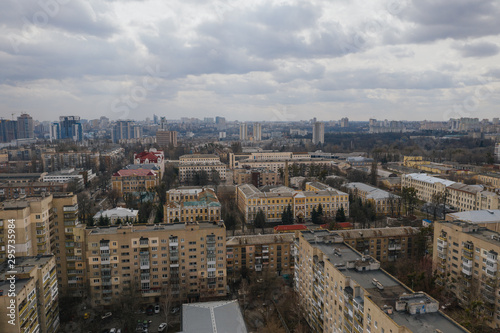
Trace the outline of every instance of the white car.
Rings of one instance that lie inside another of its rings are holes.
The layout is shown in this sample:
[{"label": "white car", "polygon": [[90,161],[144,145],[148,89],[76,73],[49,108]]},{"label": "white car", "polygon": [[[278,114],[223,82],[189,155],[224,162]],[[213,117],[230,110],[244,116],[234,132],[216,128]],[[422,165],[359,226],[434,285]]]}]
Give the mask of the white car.
[{"label": "white car", "polygon": [[154,313],[156,314],[160,313],[160,305],[155,305],[154,308]]},{"label": "white car", "polygon": [[158,328],[158,332],[162,332],[166,331],[167,325],[166,323],[161,323]]},{"label": "white car", "polygon": [[112,316],[112,313],[110,312],[109,312],[105,313],[105,314],[101,316],[101,320],[102,318],[103,320]]},{"label": "white car", "polygon": [[116,333],[116,328],[111,328],[109,332],[110,333]]}]

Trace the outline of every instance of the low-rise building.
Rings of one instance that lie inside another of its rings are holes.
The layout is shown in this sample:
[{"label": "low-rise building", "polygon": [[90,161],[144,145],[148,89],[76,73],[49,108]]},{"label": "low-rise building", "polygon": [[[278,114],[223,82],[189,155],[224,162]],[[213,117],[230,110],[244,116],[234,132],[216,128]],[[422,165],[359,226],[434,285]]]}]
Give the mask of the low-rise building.
[{"label": "low-rise building", "polygon": [[397,210],[397,201],[401,199],[400,196],[394,194],[366,184],[357,182],[353,182],[345,185],[349,192],[355,196],[361,198],[362,202],[366,203],[369,202],[373,205],[377,214],[381,215],[385,215],[389,214],[394,215]]},{"label": "low-rise building", "polygon": [[226,230],[223,223],[205,222],[190,222],[150,226],[129,226],[83,229],[86,233],[86,256],[89,273],[90,297],[93,306],[104,307],[120,303],[127,300],[145,304],[161,303],[166,296],[174,303],[186,301],[213,300],[226,296]]},{"label": "low-rise building", "polygon": [[293,233],[278,235],[274,234],[262,235],[236,236],[226,238],[226,242],[227,264],[226,262],[228,276],[239,276],[244,266],[247,271],[264,272],[268,272],[279,275],[290,275],[293,271],[293,257],[291,251],[295,235]]},{"label": "low-rise building", "polygon": [[280,178],[278,172],[265,169],[233,169],[233,179],[234,183],[238,185],[243,184],[252,184],[257,187],[268,185],[275,185],[280,184]]},{"label": "low-rise building", "polygon": [[120,194],[137,192],[146,191],[155,187],[159,184],[159,174],[151,170],[145,169],[138,169],[134,170],[122,169],[115,173],[112,177],[112,188],[117,190]]},{"label": "low-rise building", "polygon": [[96,213],[93,218],[94,219],[94,223],[98,223],[101,217],[104,218],[109,219],[110,224],[122,223],[126,223],[128,222],[132,223],[137,222],[138,218],[138,210],[129,209],[127,208],[119,207],[107,210]]},{"label": "low-rise building", "polygon": [[245,220],[248,223],[252,222],[259,211],[264,211],[267,222],[280,222],[284,211],[290,205],[292,210],[294,219],[299,221],[310,220],[313,208],[317,210],[321,204],[324,216],[334,217],[336,213],[340,208],[344,209],[346,215],[348,215],[349,207],[348,194],[331,188],[323,190],[297,191],[284,186],[268,189],[268,191],[261,191],[251,184],[244,184],[237,186],[237,204],[240,211],[244,214]]},{"label": "low-rise building", "polygon": [[439,273],[436,282],[454,294],[461,305],[467,307],[473,302],[478,302],[484,320],[491,328],[500,329],[500,296],[498,292],[500,275],[499,270],[498,254],[500,253],[500,234],[473,223],[448,221],[434,223],[433,263],[433,268]]},{"label": "low-rise building", "polygon": [[164,206],[164,221],[168,223],[181,222],[206,221],[220,221],[221,217],[221,205],[213,189],[205,187],[199,188],[182,187],[180,188],[167,191],[167,196],[166,203]]},{"label": "low-rise building", "polygon": [[299,234],[294,247],[295,261],[294,286],[299,296],[307,320],[313,332],[383,332],[387,333],[430,332],[467,332],[467,330],[439,311],[439,302],[423,292],[415,292],[384,271],[380,269],[380,263],[371,257],[362,255],[343,242],[341,236],[334,232],[324,231],[304,231]]},{"label": "low-rise building", "polygon": [[221,163],[220,159],[217,155],[209,154],[189,154],[187,155],[180,156],[179,161],[179,182],[184,183],[192,181],[195,176],[201,172],[206,172],[209,181],[213,181],[216,173],[221,181],[226,179],[226,164]]},{"label": "low-rise building", "polygon": [[494,231],[500,232],[500,210],[481,210],[450,213],[446,214],[446,220],[451,222],[452,221],[465,222],[477,225],[478,226],[487,228]]},{"label": "low-rise building", "polygon": [[[53,333],[58,331],[60,324],[59,314],[58,289],[56,274],[56,262],[53,255],[45,255],[43,256],[16,256],[15,268],[13,268],[6,262],[0,265],[0,318],[0,332],[19,333],[31,333],[42,332]],[[14,295],[11,295],[11,289],[14,289]]]}]

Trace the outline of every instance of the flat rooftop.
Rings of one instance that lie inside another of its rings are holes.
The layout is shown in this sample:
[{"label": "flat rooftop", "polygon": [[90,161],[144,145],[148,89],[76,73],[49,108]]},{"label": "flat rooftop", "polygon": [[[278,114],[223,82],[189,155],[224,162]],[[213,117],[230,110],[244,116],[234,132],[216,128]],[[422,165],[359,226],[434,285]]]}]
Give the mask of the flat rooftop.
[{"label": "flat rooftop", "polygon": [[143,233],[151,231],[152,232],[156,232],[162,230],[168,230],[172,231],[177,230],[183,230],[187,229],[190,225],[195,225],[199,226],[199,229],[208,229],[219,228],[222,226],[217,223],[209,222],[205,222],[189,223],[187,226],[185,222],[181,222],[177,223],[168,224],[148,225],[142,225],[120,226],[98,227],[86,228],[89,230],[89,234],[92,235],[99,234],[97,235],[115,234],[126,231],[131,232]]},{"label": "flat rooftop", "polygon": [[223,332],[232,333],[246,333],[247,329],[237,301],[233,300],[234,301],[226,301],[210,302],[183,304],[182,309],[182,331],[179,333],[200,333],[198,332],[211,333]]},{"label": "flat rooftop", "polygon": [[[387,315],[400,326],[405,326],[413,332],[433,332],[437,329],[447,333],[458,332],[469,332],[440,312],[410,315],[407,311],[396,311],[396,303],[403,294],[411,294],[414,292],[382,269],[368,270],[359,271],[352,268],[341,268],[349,262],[361,260],[363,256],[359,253],[344,243],[335,243],[333,237],[338,236],[337,232],[332,232],[326,231],[306,231],[302,232],[303,237],[312,245],[321,250],[324,254],[324,260],[328,260],[341,271],[344,275],[349,277],[363,288],[367,292],[366,296],[372,300],[383,311],[384,305],[393,306],[393,313]],[[384,286],[384,290],[379,290],[372,282],[374,278]],[[372,257],[365,257],[370,262],[375,261]]]},{"label": "flat rooftop", "polygon": [[[53,255],[46,255],[42,256],[36,256],[20,257],[16,257],[16,264],[13,270],[17,272],[13,275],[19,274],[28,273],[34,269],[34,268],[43,266],[47,264],[53,257]],[[6,295],[6,291],[9,290],[9,281],[6,279],[11,276],[10,269],[7,261],[0,264],[0,290],[4,290],[4,296]],[[16,293],[17,295],[32,278],[22,278],[20,279],[16,278]]]}]

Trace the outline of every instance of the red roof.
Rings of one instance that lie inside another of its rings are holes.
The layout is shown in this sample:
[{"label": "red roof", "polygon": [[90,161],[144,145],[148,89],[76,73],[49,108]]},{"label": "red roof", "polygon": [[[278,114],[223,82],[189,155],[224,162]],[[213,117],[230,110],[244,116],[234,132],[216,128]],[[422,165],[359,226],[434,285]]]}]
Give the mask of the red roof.
[{"label": "red roof", "polygon": [[147,160],[151,163],[157,163],[159,158],[160,158],[163,153],[162,151],[159,151],[155,152],[142,152],[138,154],[135,154],[134,159],[138,159],[141,161],[139,162],[144,162]]},{"label": "red roof", "polygon": [[133,175],[140,176],[154,176],[155,174],[153,171],[145,169],[133,169],[131,170],[127,169],[124,169],[120,170],[112,176],[135,176]]},{"label": "red roof", "polygon": [[[349,222],[338,222],[337,225],[339,229],[352,229],[353,227],[353,225]],[[323,229],[328,229],[328,224],[324,224],[319,226]]]},{"label": "red roof", "polygon": [[288,231],[303,230],[307,230],[307,227],[304,225],[281,225],[274,227],[275,232],[276,231]]}]

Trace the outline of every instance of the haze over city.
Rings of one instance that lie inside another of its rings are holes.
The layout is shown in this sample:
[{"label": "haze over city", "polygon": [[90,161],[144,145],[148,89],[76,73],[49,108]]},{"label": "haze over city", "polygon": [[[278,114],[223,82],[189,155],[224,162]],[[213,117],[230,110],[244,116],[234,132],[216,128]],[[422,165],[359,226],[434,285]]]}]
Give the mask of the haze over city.
[{"label": "haze over city", "polygon": [[498,116],[499,60],[499,4],[495,1],[411,1],[407,0],[369,1],[243,1],[142,1],[64,0],[42,1],[5,1],[0,14],[0,117],[9,118],[11,114],[29,113],[37,120],[56,120],[60,115],[73,114],[90,119],[105,116],[111,119],[144,119],[156,114],[172,119],[183,117],[225,116],[228,120],[281,120],[292,121],[314,117],[320,120],[339,119],[347,115],[351,120],[385,119],[404,120],[445,120],[462,117],[492,118]]}]

